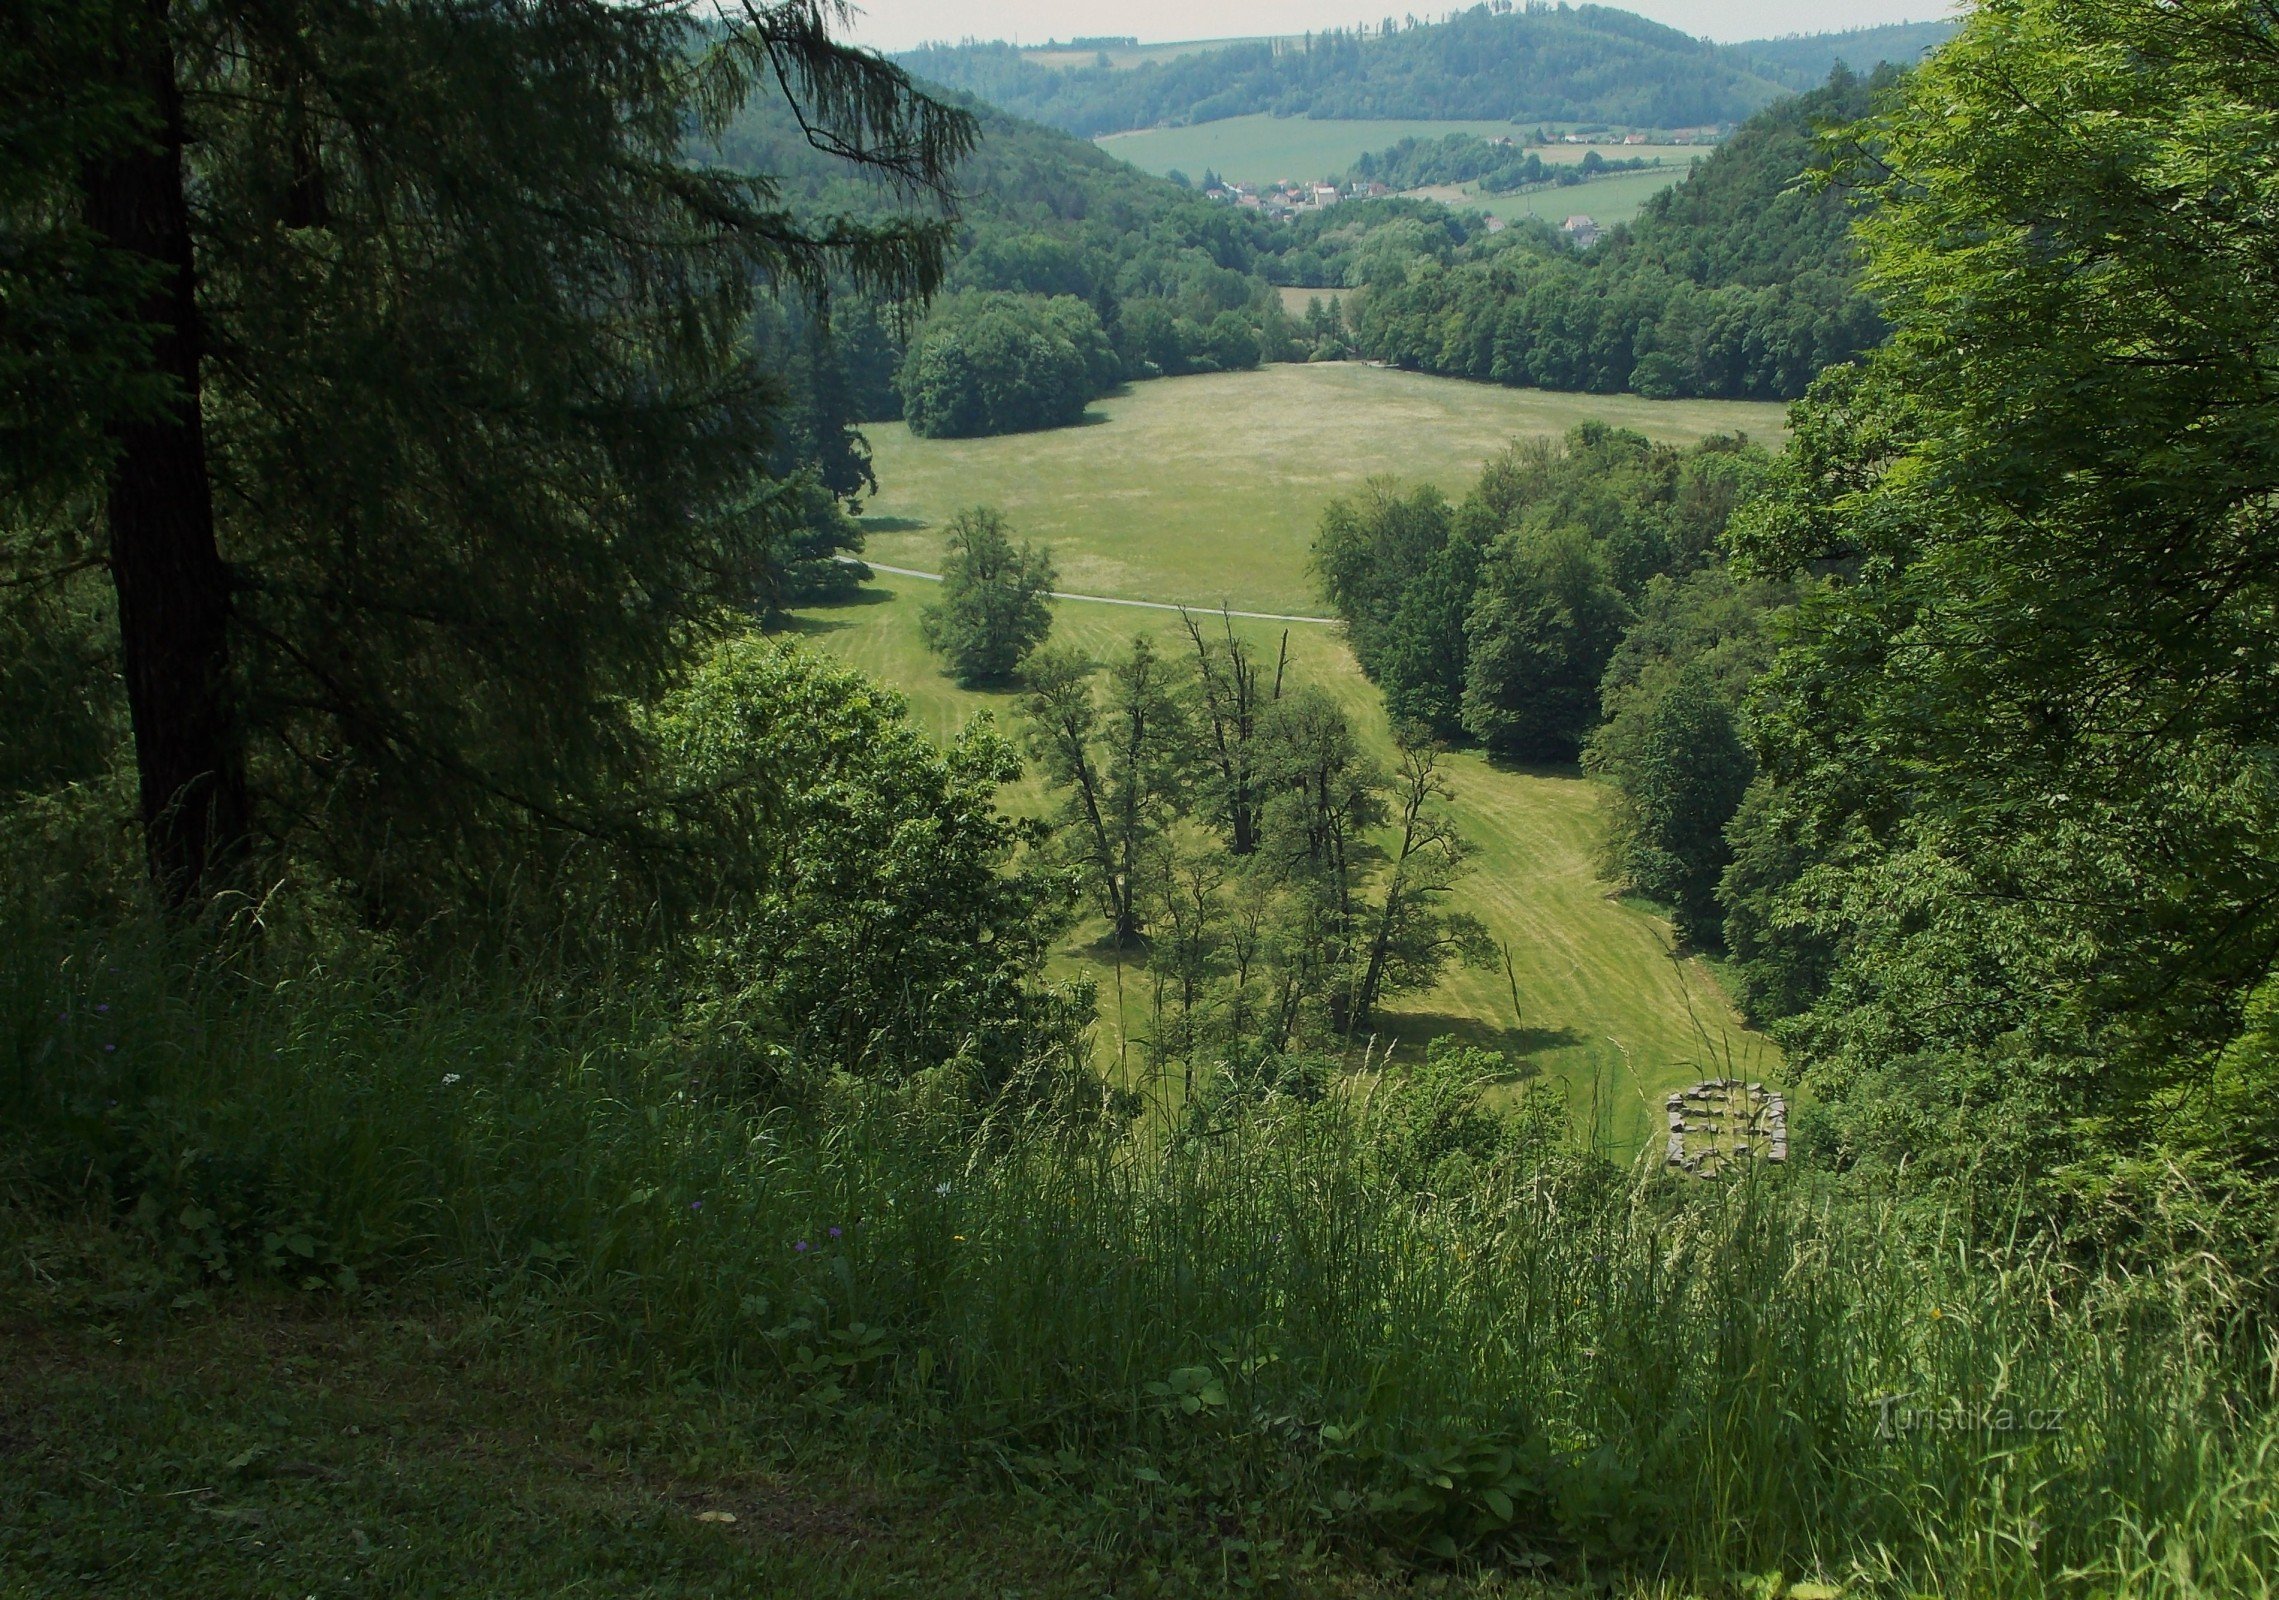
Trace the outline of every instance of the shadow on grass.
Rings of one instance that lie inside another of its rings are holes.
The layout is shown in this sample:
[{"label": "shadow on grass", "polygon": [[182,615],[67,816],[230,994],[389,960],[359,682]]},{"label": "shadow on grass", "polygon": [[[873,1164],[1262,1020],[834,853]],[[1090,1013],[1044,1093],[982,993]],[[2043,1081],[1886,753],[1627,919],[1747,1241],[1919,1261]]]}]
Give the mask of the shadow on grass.
[{"label": "shadow on grass", "polygon": [[926,519],[893,515],[866,515],[855,519],[858,526],[867,533],[890,533],[922,531],[932,526]]},{"label": "shadow on grass", "polygon": [[1583,1036],[1569,1027],[1506,1026],[1470,1016],[1432,1012],[1386,1013],[1380,1028],[1400,1046],[1413,1047],[1420,1052],[1433,1039],[1450,1038],[1465,1046],[1490,1051],[1514,1059],[1519,1077],[1538,1076],[1541,1068],[1523,1059],[1544,1052],[1578,1046],[1585,1042]]},{"label": "shadow on grass", "polygon": [[1555,761],[1494,754],[1483,750],[1478,752],[1492,770],[1509,775],[1574,780],[1587,776],[1578,761]]}]

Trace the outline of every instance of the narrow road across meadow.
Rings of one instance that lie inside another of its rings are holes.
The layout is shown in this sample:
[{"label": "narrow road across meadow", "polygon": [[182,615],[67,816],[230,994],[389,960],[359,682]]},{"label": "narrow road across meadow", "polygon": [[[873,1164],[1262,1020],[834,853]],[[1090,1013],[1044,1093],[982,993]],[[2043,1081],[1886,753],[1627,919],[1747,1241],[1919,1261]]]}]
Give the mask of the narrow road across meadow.
[{"label": "narrow road across meadow", "polygon": [[[1196,612],[1246,619],[1309,624],[1334,625],[1337,619],[1325,617],[1232,610],[1221,607],[1185,606],[1177,604],[1054,591],[1051,598],[1065,600],[1185,613]],[[943,581],[940,574],[870,562],[862,562],[876,572],[933,582]]]}]

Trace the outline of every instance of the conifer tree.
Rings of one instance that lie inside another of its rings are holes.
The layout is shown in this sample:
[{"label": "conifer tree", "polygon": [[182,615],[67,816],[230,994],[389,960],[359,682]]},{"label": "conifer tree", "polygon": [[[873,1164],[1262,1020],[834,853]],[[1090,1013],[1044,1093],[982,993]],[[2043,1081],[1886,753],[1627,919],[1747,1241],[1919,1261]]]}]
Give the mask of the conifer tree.
[{"label": "conifer tree", "polygon": [[[531,842],[638,837],[643,736],[633,710],[746,605],[787,510],[766,469],[773,390],[744,341],[757,298],[777,289],[820,294],[835,280],[892,296],[930,293],[943,269],[948,171],[974,138],[971,119],[922,97],[895,67],[830,37],[847,12],[836,0],[746,0],[721,16],[680,0],[621,6],[590,0],[92,0],[39,0],[0,37],[0,82],[29,92],[0,197],[0,264],[9,292],[0,369],[47,377],[48,405],[5,415],[9,565],[35,576],[68,566],[75,534],[99,508],[154,880],[165,903],[193,910],[233,883],[248,848],[286,839],[385,916],[433,911]],[[927,201],[927,213],[871,223],[793,215],[768,178],[701,164],[686,149],[761,91],[788,95],[811,142]]]}]

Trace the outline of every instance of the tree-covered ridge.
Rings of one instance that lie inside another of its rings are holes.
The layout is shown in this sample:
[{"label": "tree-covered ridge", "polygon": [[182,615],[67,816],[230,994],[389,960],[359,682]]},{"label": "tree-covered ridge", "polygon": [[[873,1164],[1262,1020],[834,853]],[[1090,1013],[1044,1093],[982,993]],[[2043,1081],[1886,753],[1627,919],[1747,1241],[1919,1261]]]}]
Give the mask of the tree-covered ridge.
[{"label": "tree-covered ridge", "polygon": [[1795,397],[1821,369],[1874,347],[1884,328],[1861,284],[1849,228],[1852,200],[1840,187],[1810,183],[1821,131],[1865,116],[1889,75],[1865,82],[1840,73],[1823,88],[1762,111],[1678,184],[1651,200],[1640,218],[1581,256],[1543,229],[1512,229],[1467,248],[1383,261],[1371,271],[1358,329],[1360,347],[1371,356],[1421,370],[1515,384],[1658,396]]},{"label": "tree-covered ridge", "polygon": [[1756,69],[1796,89],[1806,90],[1820,83],[1840,65],[1864,76],[1885,64],[1908,69],[1953,37],[1961,25],[1953,19],[1857,28],[1843,31],[1750,40],[1727,47],[1732,54],[1749,60]]},{"label": "tree-covered ridge", "polygon": [[[1094,397],[1121,381],[1235,368],[1307,355],[1315,343],[1289,324],[1270,285],[1288,275],[1278,263],[1298,240],[1290,227],[1121,163],[1089,143],[968,101],[979,137],[960,169],[954,219],[939,211],[952,235],[946,297],[929,316],[910,318],[907,307],[856,294],[841,295],[831,314],[832,394],[842,438],[854,422],[900,418],[919,374],[908,358],[927,340],[972,342],[991,321],[989,371],[1035,371],[1038,380],[984,395],[957,374],[983,370],[970,361],[932,360],[928,417],[959,415],[948,429],[961,434],[1073,421],[1067,396]],[[778,107],[754,104],[714,143],[717,160],[781,174],[787,191],[818,210],[865,216],[895,215],[905,199],[812,150],[792,117]],[[1062,382],[1078,369],[1044,357],[1042,344],[1071,338],[1089,351],[1095,337],[1106,340],[1108,363],[1086,355],[1080,380]],[[1059,298],[1082,303],[1049,310],[1042,302]]]},{"label": "tree-covered ridge", "polygon": [[997,106],[1084,135],[1266,112],[1332,118],[1548,119],[1669,128],[1735,124],[1768,103],[1787,87],[1719,48],[1625,11],[1599,6],[1517,9],[1501,0],[1428,25],[1307,35],[1303,40],[1249,42],[1125,70],[1102,66],[1055,71],[1028,61],[1010,44],[931,46],[897,58],[920,78],[969,92]]}]

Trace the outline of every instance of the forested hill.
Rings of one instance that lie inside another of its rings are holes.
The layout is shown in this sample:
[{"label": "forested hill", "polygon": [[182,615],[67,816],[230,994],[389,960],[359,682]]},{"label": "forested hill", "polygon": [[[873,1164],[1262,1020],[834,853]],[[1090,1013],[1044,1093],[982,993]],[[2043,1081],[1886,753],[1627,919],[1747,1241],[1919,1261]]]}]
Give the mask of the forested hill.
[{"label": "forested hill", "polygon": [[1581,255],[1543,229],[1512,229],[1443,258],[1421,256],[1377,266],[1366,287],[1358,338],[1364,353],[1414,369],[1514,384],[1666,396],[1795,398],[1822,368],[1851,358],[1882,341],[1883,322],[1862,292],[1849,230],[1849,200],[1840,190],[1799,181],[1816,160],[1815,130],[1865,116],[1875,88],[1892,80],[1889,68],[1870,80],[1839,72],[1822,89],[1781,102],[1755,117],[1680,183],[1653,198],[1637,221]]},{"label": "forested hill", "polygon": [[1333,32],[1292,40],[1251,41],[1133,68],[1046,69],[1004,43],[929,46],[898,59],[926,80],[972,93],[997,106],[1081,135],[1266,112],[1327,118],[1547,119],[1673,128],[1737,123],[1794,85],[1757,72],[1727,51],[1626,11],[1598,6],[1518,11],[1498,0],[1441,22],[1387,32]]},{"label": "forested hill", "polygon": [[1861,28],[1840,32],[1752,40],[1728,47],[1730,54],[1748,61],[1752,69],[1801,90],[1819,85],[1840,64],[1865,75],[1881,64],[1909,67],[1954,36],[1959,24],[1951,19]]}]

